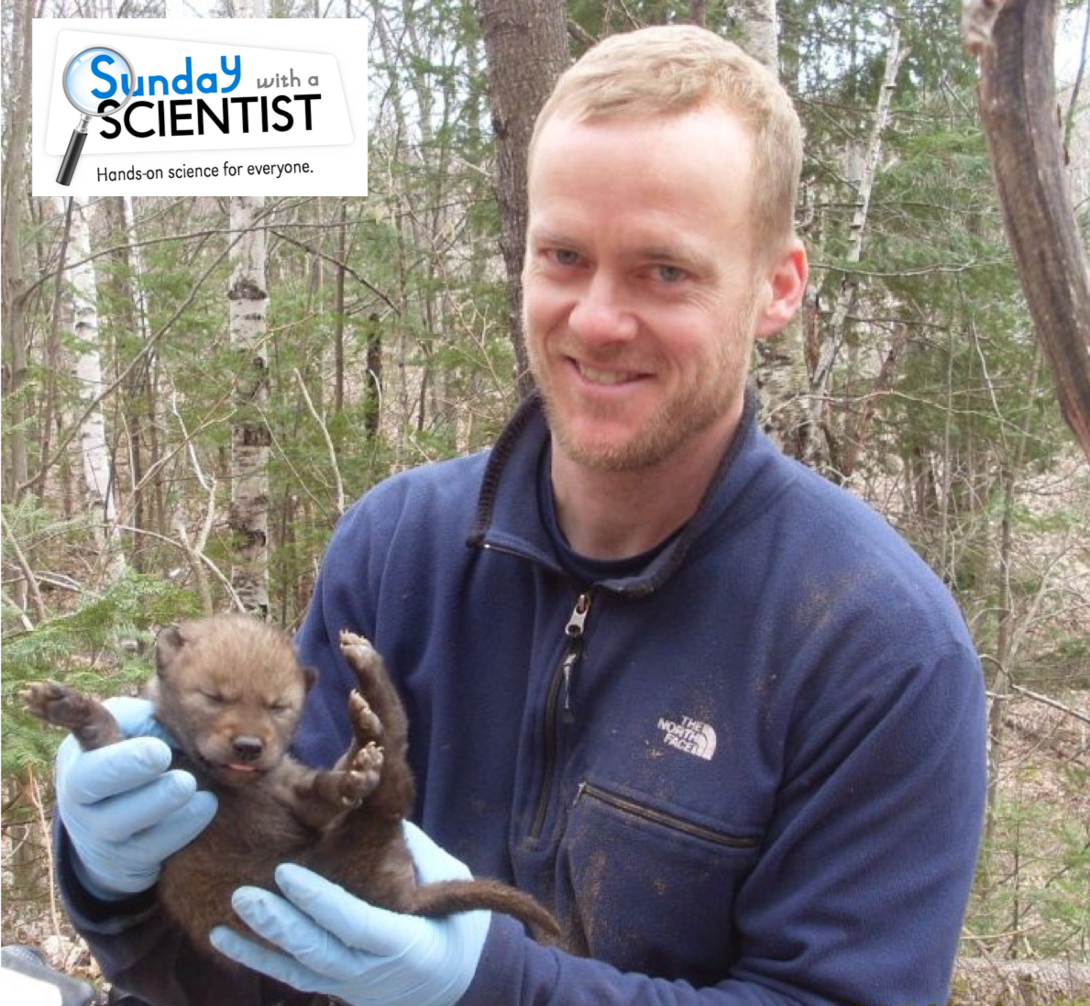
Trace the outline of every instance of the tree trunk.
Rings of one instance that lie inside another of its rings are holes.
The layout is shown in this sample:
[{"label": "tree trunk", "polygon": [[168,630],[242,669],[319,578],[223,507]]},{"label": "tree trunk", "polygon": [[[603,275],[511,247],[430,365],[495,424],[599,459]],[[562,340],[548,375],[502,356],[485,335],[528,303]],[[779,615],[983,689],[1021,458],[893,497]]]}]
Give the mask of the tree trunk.
[{"label": "tree trunk", "polygon": [[[756,343],[753,361],[753,379],[758,391],[762,421],[765,431],[784,452],[795,457],[802,457],[802,433],[806,420],[805,402],[809,386],[809,374],[806,361],[803,319],[801,317],[771,338]],[[741,46],[772,72],[779,75],[779,42],[775,0],[739,0],[731,7],[741,34]]]},{"label": "tree trunk", "polygon": [[[131,196],[102,198],[98,205],[108,224],[115,268],[107,281],[116,307],[112,313],[120,349],[129,354],[147,346],[149,335],[143,290],[144,274],[143,258],[136,236]],[[154,350],[149,348],[138,366],[131,368],[121,383],[124,420],[127,427],[129,482],[125,510],[131,513],[129,523],[141,530],[153,530],[154,487],[145,486],[145,473],[154,469],[156,436],[153,379],[156,362]],[[141,550],[134,548],[130,557],[135,567],[143,570]]]},{"label": "tree trunk", "polygon": [[[885,70],[868,144],[857,185],[857,203],[850,226],[851,231],[847,262],[851,265],[861,262],[865,228],[867,223],[871,193],[881,160],[884,134],[900,67],[907,53],[900,45],[900,31],[896,22],[892,22]],[[843,279],[827,329],[827,336],[820,348],[817,363],[811,380],[808,434],[806,441],[806,458],[813,464],[822,453],[820,432],[826,428],[827,397],[832,384],[832,372],[844,340],[844,333],[849,313],[855,301],[857,285],[854,277],[848,273]]]},{"label": "tree trunk", "polygon": [[[49,471],[45,463],[52,453],[54,428],[59,438],[64,426],[62,399],[58,387],[58,376],[66,371],[62,332],[71,326],[70,305],[66,297],[67,279],[63,270],[58,268],[55,272],[51,298],[50,319],[45,340],[44,379],[43,400],[39,421],[41,465],[30,486],[44,500],[46,493],[46,480]],[[45,223],[44,207],[49,206],[55,213],[55,218],[63,222],[57,257],[59,262],[67,261],[71,230],[71,207],[61,196],[38,200],[40,225]],[[44,257],[40,256],[40,272],[47,272]]]},{"label": "tree trunk", "polygon": [[95,518],[95,533],[100,556],[100,566],[107,582],[114,582],[124,573],[125,559],[119,547],[115,495],[115,475],[106,439],[105,420],[101,399],[104,389],[101,360],[96,278],[91,260],[90,228],[86,216],[86,209],[79,197],[71,197],[71,254],[77,264],[70,271],[73,302],[74,334],[77,346],[76,377],[84,414],[80,424],[79,442],[83,465],[86,508]]},{"label": "tree trunk", "polygon": [[[269,501],[268,464],[271,440],[264,413],[268,397],[268,364],[265,343],[267,333],[266,240],[265,229],[254,226],[262,221],[264,197],[232,196],[230,202],[232,276],[228,293],[231,343],[237,358],[236,413],[232,428],[231,484],[232,492],[229,523],[235,538],[230,579],[234,592],[245,610],[263,619],[268,617],[268,547]],[[251,18],[264,16],[264,0],[236,0],[236,17]]]},{"label": "tree trunk", "polygon": [[[27,202],[26,158],[31,102],[31,38],[30,23],[34,13],[32,3],[17,0],[13,7],[12,45],[8,77],[14,84],[7,102],[5,155],[2,174],[3,233],[0,269],[2,277],[3,395],[8,400],[10,426],[5,432],[5,449],[3,483],[5,500],[15,503],[29,479],[25,427],[25,406],[20,392],[27,371],[24,293],[26,288],[22,254],[23,224]],[[21,600],[25,591],[16,589]]]},{"label": "tree trunk", "polygon": [[262,197],[235,196],[230,199],[230,214],[233,272],[229,291],[230,339],[237,356],[236,414],[232,427],[232,491],[230,526],[236,537],[230,583],[246,610],[264,618],[268,613],[268,526],[269,492],[267,467],[271,440],[264,415],[268,394],[268,364],[266,356],[266,279],[265,230],[256,226],[265,203]]},{"label": "tree trunk", "polygon": [[523,395],[533,388],[522,332],[522,274],[527,222],[527,150],[536,116],[568,62],[566,8],[562,0],[476,0],[487,57],[496,159],[494,187],[501,215],[501,244],[507,275],[510,334],[515,353],[518,389]]},{"label": "tree trunk", "polygon": [[1090,273],[1067,185],[1065,155],[1056,108],[1054,67],[1056,0],[1006,0],[970,0],[965,5],[965,43],[981,60],[980,110],[1003,210],[1005,226],[1031,315],[1054,376],[1062,414],[1090,460]]},{"label": "tree trunk", "polygon": [[[34,12],[31,0],[16,0],[12,10],[12,40],[8,79],[12,82],[5,111],[7,134],[0,188],[2,201],[3,234],[0,246],[0,302],[0,331],[2,335],[2,387],[8,423],[3,440],[3,498],[13,505],[18,501],[28,480],[29,469],[25,428],[26,406],[21,390],[27,375],[25,307],[23,300],[26,289],[22,251],[23,227],[26,205],[26,156],[31,108],[31,22]],[[14,576],[10,588],[12,600],[21,611],[27,609],[32,585],[20,572]]]},{"label": "tree trunk", "polygon": [[334,273],[334,375],[333,416],[339,415],[344,408],[345,372],[345,265],[348,253],[347,234],[347,197],[339,197],[337,201],[337,257],[339,264]]},{"label": "tree trunk", "polygon": [[776,8],[775,0],[734,0],[732,7],[741,32],[741,44],[744,50],[778,76],[779,57]]},{"label": "tree trunk", "polygon": [[371,313],[366,323],[366,379],[363,391],[365,429],[369,439],[373,440],[378,434],[380,427],[383,386],[383,362],[381,324],[380,316],[376,313]]},{"label": "tree trunk", "polygon": [[[149,486],[142,486],[143,476],[137,482],[137,505],[142,511],[142,516],[136,520],[136,525],[164,533],[166,529],[163,483],[159,470],[160,451],[158,414],[159,391],[159,359],[157,350],[152,347],[147,349],[142,363],[133,379],[133,411],[142,417],[141,445],[145,450],[145,470],[155,473]],[[135,205],[131,196],[122,196],[120,200],[120,209],[129,258],[129,284],[141,345],[147,347],[151,337],[145,292],[147,269],[137,231]]]}]

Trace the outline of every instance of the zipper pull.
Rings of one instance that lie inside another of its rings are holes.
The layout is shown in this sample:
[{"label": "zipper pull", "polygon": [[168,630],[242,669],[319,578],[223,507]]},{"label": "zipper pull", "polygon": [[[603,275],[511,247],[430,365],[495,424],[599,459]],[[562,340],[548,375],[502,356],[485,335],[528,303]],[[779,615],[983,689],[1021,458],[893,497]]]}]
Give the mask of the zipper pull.
[{"label": "zipper pull", "polygon": [[571,685],[572,673],[581,654],[585,624],[590,605],[590,593],[581,593],[579,597],[564,630],[568,641],[561,667],[564,691],[563,706],[563,723],[570,726],[574,721],[574,716],[571,710]]},{"label": "zipper pull", "polygon": [[591,598],[589,593],[581,593],[566,625],[565,632],[569,639],[576,639],[582,637],[590,604]]}]

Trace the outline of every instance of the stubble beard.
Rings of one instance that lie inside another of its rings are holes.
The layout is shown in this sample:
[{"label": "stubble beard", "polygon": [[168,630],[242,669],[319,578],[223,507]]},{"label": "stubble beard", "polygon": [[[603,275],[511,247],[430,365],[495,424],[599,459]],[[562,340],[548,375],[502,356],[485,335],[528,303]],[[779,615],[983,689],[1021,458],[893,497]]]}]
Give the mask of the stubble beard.
[{"label": "stubble beard", "polygon": [[541,393],[550,430],[559,447],[577,465],[601,472],[634,472],[655,467],[673,456],[735,409],[744,392],[755,307],[754,298],[734,323],[720,344],[711,366],[704,369],[696,380],[680,388],[643,422],[639,429],[624,440],[592,439],[578,435],[569,421],[560,397],[553,387],[550,375],[534,340],[525,334],[531,372]]}]

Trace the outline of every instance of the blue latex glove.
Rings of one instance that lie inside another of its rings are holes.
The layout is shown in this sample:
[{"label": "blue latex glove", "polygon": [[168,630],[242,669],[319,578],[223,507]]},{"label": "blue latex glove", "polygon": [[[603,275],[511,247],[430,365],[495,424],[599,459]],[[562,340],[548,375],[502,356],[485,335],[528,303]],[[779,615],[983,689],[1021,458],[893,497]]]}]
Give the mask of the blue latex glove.
[{"label": "blue latex glove", "polygon": [[[310,871],[291,863],[278,866],[275,876],[284,898],[259,888],[242,887],[234,894],[233,907],[251,929],[286,952],[268,949],[223,926],[212,931],[212,944],[228,957],[301,990],[331,995],[353,1006],[452,1006],[466,993],[476,971],[490,924],[491,912],[482,910],[452,915],[443,919],[429,919],[392,912],[366,903]],[[471,878],[470,870],[409,823],[404,830],[422,883]]]},{"label": "blue latex glove", "polygon": [[71,735],[61,744],[56,761],[57,810],[76,853],[75,871],[88,891],[102,900],[116,900],[149,889],[156,883],[163,861],[194,838],[213,819],[217,804],[214,794],[196,791],[196,780],[190,772],[169,769],[172,755],[168,735],[153,717],[150,701],[119,697],[105,703],[129,739],[92,751],[84,751]]}]

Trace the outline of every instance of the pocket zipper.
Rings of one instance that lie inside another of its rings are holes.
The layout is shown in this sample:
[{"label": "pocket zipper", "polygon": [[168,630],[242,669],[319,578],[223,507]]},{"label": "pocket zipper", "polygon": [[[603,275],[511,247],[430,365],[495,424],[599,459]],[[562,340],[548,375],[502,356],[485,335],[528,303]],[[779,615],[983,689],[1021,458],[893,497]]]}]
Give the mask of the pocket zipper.
[{"label": "pocket zipper", "polygon": [[733,836],[686,820],[677,816],[653,809],[630,799],[620,796],[585,781],[579,784],[574,804],[586,796],[621,811],[692,837],[698,838],[714,844],[733,849],[753,849],[758,847],[759,839]]}]

